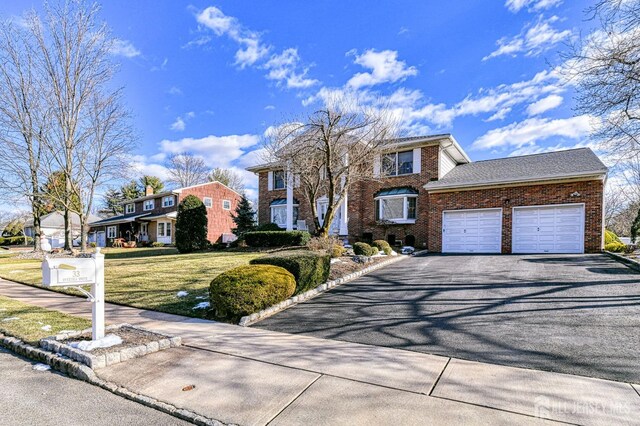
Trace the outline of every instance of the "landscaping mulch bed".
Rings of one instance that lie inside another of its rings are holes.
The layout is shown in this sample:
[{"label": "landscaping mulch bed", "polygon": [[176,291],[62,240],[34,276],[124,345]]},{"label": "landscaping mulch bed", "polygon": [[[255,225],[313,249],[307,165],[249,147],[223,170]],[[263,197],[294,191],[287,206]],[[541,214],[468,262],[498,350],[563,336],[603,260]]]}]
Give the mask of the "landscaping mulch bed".
[{"label": "landscaping mulch bed", "polygon": [[389,256],[371,257],[372,261],[367,263],[360,263],[353,260],[353,257],[349,256],[345,256],[338,258],[341,261],[339,262],[332,263],[330,269],[329,280],[334,280],[345,276],[389,259]]},{"label": "landscaping mulch bed", "polygon": [[[112,330],[107,330],[105,334],[107,335],[112,334],[119,336],[122,340],[121,344],[112,346],[107,348],[96,348],[90,351],[92,355],[96,355],[97,356],[132,347],[144,345],[163,338],[163,336],[147,331],[126,326],[125,326]],[[90,333],[80,335],[76,336],[60,341],[61,343],[68,344],[72,342],[85,341],[89,341],[93,339]]]}]

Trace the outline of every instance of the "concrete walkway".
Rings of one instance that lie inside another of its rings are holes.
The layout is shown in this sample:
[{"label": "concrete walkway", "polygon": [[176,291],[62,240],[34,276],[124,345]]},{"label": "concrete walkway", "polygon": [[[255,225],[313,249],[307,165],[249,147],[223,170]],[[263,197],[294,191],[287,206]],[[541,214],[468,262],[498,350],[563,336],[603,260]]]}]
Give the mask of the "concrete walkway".
[{"label": "concrete walkway", "polygon": [[[160,352],[98,371],[99,376],[132,390],[227,423],[252,424],[440,424],[543,424],[555,421],[579,424],[640,424],[640,387],[626,383],[461,360],[440,356],[249,328],[107,304],[106,317],[109,323],[125,322],[168,333],[182,336],[185,347]],[[0,294],[33,304],[90,318],[90,304],[80,299],[0,279]],[[192,391],[181,391],[185,385],[196,385]]]}]

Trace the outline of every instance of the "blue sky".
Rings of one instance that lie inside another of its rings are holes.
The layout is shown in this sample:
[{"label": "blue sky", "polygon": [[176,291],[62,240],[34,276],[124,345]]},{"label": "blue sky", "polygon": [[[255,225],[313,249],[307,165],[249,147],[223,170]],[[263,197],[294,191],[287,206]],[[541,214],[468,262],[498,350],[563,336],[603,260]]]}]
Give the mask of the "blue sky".
[{"label": "blue sky", "polygon": [[[189,151],[204,157],[208,165],[240,169],[256,163],[261,134],[269,127],[313,110],[331,96],[355,97],[364,103],[385,103],[391,106],[409,135],[451,132],[474,160],[588,145],[589,117],[574,115],[571,84],[566,85],[557,70],[563,61],[558,52],[579,33],[588,31],[592,23],[585,21],[584,9],[592,2],[564,0],[440,1],[241,1],[133,1],[114,0],[103,3],[102,16],[119,42],[113,54],[122,65],[115,84],[124,86],[127,105],[134,114],[134,123],[141,140],[131,160],[140,171],[165,177],[164,158],[171,153]],[[19,14],[31,7],[39,8],[42,3],[25,1],[0,5],[0,13],[6,17]],[[256,179],[249,173],[245,173],[250,196],[255,196]]]}]

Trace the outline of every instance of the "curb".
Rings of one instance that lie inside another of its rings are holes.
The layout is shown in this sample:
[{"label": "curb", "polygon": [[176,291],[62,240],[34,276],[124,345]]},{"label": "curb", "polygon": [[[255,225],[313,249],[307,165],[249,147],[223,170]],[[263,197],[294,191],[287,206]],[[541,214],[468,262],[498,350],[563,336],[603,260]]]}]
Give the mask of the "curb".
[{"label": "curb", "polygon": [[629,268],[634,270],[638,272],[640,272],[640,262],[633,260],[615,253],[607,251],[604,251],[605,254],[623,264]]},{"label": "curb", "polygon": [[87,366],[62,355],[50,352],[26,343],[16,338],[0,334],[0,346],[27,358],[45,363],[55,370],[77,379],[90,383],[114,394],[189,422],[203,426],[226,426],[226,424],[214,419],[208,418],[186,409],[179,408],[144,395],[135,393],[114,383],[103,380],[96,376],[93,370]]},{"label": "curb", "polygon": [[306,301],[337,286],[351,281],[363,275],[388,265],[410,257],[405,255],[392,256],[392,258],[344,276],[335,280],[329,281],[303,293],[294,296],[268,308],[243,317],[242,317],[237,325],[245,327],[256,323],[273,315],[289,308],[299,303]]}]

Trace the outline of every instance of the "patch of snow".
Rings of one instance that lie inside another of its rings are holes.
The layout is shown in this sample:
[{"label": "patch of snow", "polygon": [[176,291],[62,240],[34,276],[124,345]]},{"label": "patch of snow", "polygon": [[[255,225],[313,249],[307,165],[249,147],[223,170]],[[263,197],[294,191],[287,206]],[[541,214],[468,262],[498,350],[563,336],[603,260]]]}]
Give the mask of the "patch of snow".
[{"label": "patch of snow", "polygon": [[331,265],[332,264],[336,263],[340,263],[342,262],[341,260],[337,258],[334,258],[330,260]]},{"label": "patch of snow", "polygon": [[17,320],[21,319],[18,317],[8,317],[6,318],[5,318],[1,321],[5,322]]},{"label": "patch of snow", "polygon": [[40,371],[47,371],[51,369],[51,368],[49,365],[41,363],[36,363],[32,368],[33,370]]},{"label": "patch of snow", "polygon": [[46,331],[50,331],[52,327],[51,325],[44,325],[45,326],[41,327],[41,330]]},{"label": "patch of snow", "polygon": [[401,250],[401,253],[404,254],[412,254],[415,250],[415,248],[411,246],[403,246]]},{"label": "patch of snow", "polygon": [[207,296],[196,296],[195,299],[206,299],[209,297]]},{"label": "patch of snow", "polygon": [[201,302],[192,308],[193,310],[200,309],[205,309],[210,307],[210,302]]},{"label": "patch of snow", "polygon": [[77,331],[75,330],[62,330],[58,333],[61,334],[66,334]]},{"label": "patch of snow", "polygon": [[394,250],[393,249],[390,255],[393,256],[398,256],[398,253]]},{"label": "patch of snow", "polygon": [[178,291],[176,295],[180,298],[185,297],[189,294],[187,291]]},{"label": "patch of snow", "polygon": [[102,339],[86,341],[71,342],[68,344],[72,347],[85,351],[90,351],[97,348],[106,348],[118,345],[122,343],[122,339],[118,336],[113,334],[109,334],[102,338]]}]

